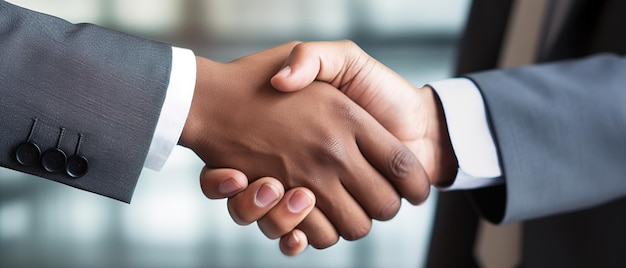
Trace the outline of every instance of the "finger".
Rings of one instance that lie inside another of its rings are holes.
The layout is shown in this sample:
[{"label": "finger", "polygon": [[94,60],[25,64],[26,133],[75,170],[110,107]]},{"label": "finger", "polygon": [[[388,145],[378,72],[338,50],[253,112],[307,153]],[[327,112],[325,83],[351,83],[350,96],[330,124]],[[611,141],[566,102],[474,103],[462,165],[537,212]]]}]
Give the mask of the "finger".
[{"label": "finger", "polygon": [[294,229],[294,230],[280,238],[279,247],[282,253],[287,256],[294,256],[300,253],[305,250],[308,244],[308,240],[306,234],[302,231],[298,229]]},{"label": "finger", "polygon": [[337,243],[339,239],[339,235],[335,228],[331,223],[327,217],[316,207],[315,207],[304,220],[296,228],[300,230],[305,233],[310,245],[315,248],[320,249],[326,248],[331,246]]},{"label": "finger", "polygon": [[258,221],[258,225],[261,230],[268,238],[273,239],[283,236],[294,229],[309,213],[314,208],[315,202],[315,195],[309,190],[302,187],[298,187],[289,190],[277,205]]},{"label": "finger", "polygon": [[241,225],[247,225],[261,218],[273,208],[280,200],[284,194],[284,189],[282,183],[274,178],[268,177],[264,177],[253,182],[243,191],[228,200],[228,209],[232,219],[237,223]]},{"label": "finger", "polygon": [[331,83],[336,80],[346,69],[346,62],[353,61],[352,56],[358,54],[350,52],[359,48],[350,41],[341,41],[337,42],[318,42],[302,43],[295,46],[282,69],[271,79],[271,83],[276,89],[287,92],[299,90],[305,87],[315,80]]},{"label": "finger", "polygon": [[[354,198],[342,183],[343,180],[336,179],[334,180],[326,180],[323,185],[315,184],[306,185],[306,187],[312,190],[316,195],[316,206],[335,227],[340,236],[348,240],[356,240],[368,234],[371,229],[372,223],[371,218],[361,205]],[[313,238],[303,226],[301,230],[305,231],[312,241]],[[370,191],[375,191],[378,189],[370,189]]]},{"label": "finger", "polygon": [[348,166],[347,174],[342,179],[342,183],[354,198],[371,218],[379,220],[388,220],[394,217],[400,209],[401,203],[401,197],[391,183],[362,156],[362,153],[357,146],[354,146],[353,157],[353,164]]},{"label": "finger", "polygon": [[212,169],[205,166],[200,173],[200,185],[203,193],[210,199],[217,199],[234,196],[236,194],[240,192],[248,186],[248,178],[241,172],[237,170],[224,168],[218,169]]},{"label": "finger", "polygon": [[318,52],[313,49],[312,50],[310,45],[302,45],[302,44],[294,47],[282,69],[270,80],[272,85],[277,89],[282,91],[289,92],[299,90],[305,87],[315,80],[320,70],[320,61]]},{"label": "finger", "polygon": [[416,156],[390,133],[372,119],[364,121],[361,129],[356,132],[356,138],[359,148],[367,160],[397,189],[400,194],[410,202],[415,205],[422,203],[428,196],[430,189],[430,185],[427,174]]}]

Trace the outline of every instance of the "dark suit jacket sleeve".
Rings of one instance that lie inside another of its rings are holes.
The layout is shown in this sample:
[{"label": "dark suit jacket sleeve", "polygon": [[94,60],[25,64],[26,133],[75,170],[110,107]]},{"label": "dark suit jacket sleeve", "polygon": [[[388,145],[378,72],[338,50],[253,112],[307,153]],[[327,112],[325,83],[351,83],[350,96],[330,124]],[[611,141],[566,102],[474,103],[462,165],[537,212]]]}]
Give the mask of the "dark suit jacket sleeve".
[{"label": "dark suit jacket sleeve", "polygon": [[[0,0],[0,165],[5,167],[56,181],[123,201],[129,202],[145,159],[159,115],[169,80],[171,64],[171,49],[169,45],[137,38],[89,24],[71,24],[63,20],[17,7]],[[68,158],[74,155],[81,135],[78,154],[88,159],[90,168],[83,177],[73,178],[64,170],[49,172],[44,169],[40,158],[35,165],[25,166],[16,161],[16,147],[28,139],[35,118],[37,122],[32,131],[31,141],[39,146],[43,156],[46,151],[57,147],[64,151]]]},{"label": "dark suit jacket sleeve", "polygon": [[507,222],[535,218],[595,206],[626,195],[626,59],[616,55],[604,54],[576,60],[504,70],[487,71],[468,75],[478,86],[484,98],[489,121],[501,161],[502,170],[507,185],[470,192],[483,215],[494,222]]}]

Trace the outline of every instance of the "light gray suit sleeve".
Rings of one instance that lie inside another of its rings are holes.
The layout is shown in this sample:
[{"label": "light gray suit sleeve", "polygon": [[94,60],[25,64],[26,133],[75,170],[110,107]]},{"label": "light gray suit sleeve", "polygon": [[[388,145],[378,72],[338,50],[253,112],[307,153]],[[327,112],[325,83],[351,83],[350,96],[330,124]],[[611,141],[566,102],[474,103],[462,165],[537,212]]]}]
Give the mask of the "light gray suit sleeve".
[{"label": "light gray suit sleeve", "polygon": [[[171,49],[169,45],[142,39],[88,24],[75,25],[56,18],[28,10],[0,1],[0,138],[0,165],[124,201],[129,202],[143,166],[164,99],[169,79],[171,64]],[[20,163],[17,158],[19,145],[28,141],[38,145],[42,156],[36,157],[26,151],[26,156],[34,163]],[[88,169],[73,162],[62,163],[54,152],[44,159],[46,152],[56,148],[61,149],[69,159],[78,154],[88,160]],[[87,172],[75,178],[68,174],[67,168],[76,168]],[[46,170],[43,163],[47,161],[54,168]]]},{"label": "light gray suit sleeve", "polygon": [[626,59],[616,55],[604,54],[577,60],[503,70],[489,71],[467,75],[478,86],[484,98],[489,121],[501,160],[506,185],[470,192],[484,216],[495,222],[507,222],[534,218],[596,206],[615,199],[626,196]]}]

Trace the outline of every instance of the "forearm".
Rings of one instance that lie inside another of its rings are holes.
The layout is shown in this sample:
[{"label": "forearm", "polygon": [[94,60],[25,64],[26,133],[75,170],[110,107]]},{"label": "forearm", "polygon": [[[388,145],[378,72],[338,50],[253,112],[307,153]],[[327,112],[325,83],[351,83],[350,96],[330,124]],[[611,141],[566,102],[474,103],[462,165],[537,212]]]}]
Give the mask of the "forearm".
[{"label": "forearm", "polygon": [[[60,19],[19,8],[5,2],[0,2],[0,29],[2,37],[0,41],[0,78],[3,84],[1,102],[2,111],[0,118],[3,141],[0,150],[5,155],[0,161],[1,165],[125,201],[129,201],[147,153],[168,83],[171,61],[171,46],[134,37],[92,25],[73,25]],[[15,146],[26,140],[34,118],[39,118],[31,141],[38,143],[42,150],[59,147],[69,156],[76,154],[79,146],[79,153],[89,159],[89,171],[79,179],[72,178],[63,172],[49,173],[39,165],[26,167],[18,163],[13,154]],[[63,138],[59,142],[60,128],[65,128]],[[79,134],[83,137],[78,146]]]},{"label": "forearm", "polygon": [[[594,206],[624,196],[626,192],[626,186],[623,179],[626,169],[622,162],[626,157],[626,145],[623,141],[623,135],[626,131],[626,91],[622,88],[626,80],[626,60],[614,55],[602,55],[584,59],[505,70],[499,70],[468,75],[479,87],[484,97],[490,122],[501,158],[503,173],[506,179],[506,206],[506,211],[493,211],[487,202],[479,204],[486,216],[502,214],[504,218],[492,220],[505,222],[539,217]],[[491,200],[483,194],[478,194],[480,200]]]}]

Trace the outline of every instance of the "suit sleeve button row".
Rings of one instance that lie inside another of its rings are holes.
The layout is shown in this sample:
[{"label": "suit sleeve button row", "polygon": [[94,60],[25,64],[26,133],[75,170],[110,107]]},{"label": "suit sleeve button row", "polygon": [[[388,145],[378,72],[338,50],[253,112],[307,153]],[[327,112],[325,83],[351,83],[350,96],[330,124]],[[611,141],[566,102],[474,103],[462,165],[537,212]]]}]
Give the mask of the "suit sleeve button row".
[{"label": "suit sleeve button row", "polygon": [[15,157],[18,163],[23,166],[33,166],[40,162],[45,171],[52,173],[56,173],[64,170],[67,175],[73,178],[79,178],[83,176],[88,172],[89,162],[87,158],[79,154],[80,145],[83,137],[83,135],[79,133],[79,140],[77,145],[75,154],[68,159],[66,154],[59,146],[64,133],[65,129],[61,127],[61,132],[57,143],[57,147],[47,150],[42,155],[40,147],[35,143],[31,141],[33,130],[38,119],[35,119],[27,141],[20,144],[15,151]]}]

